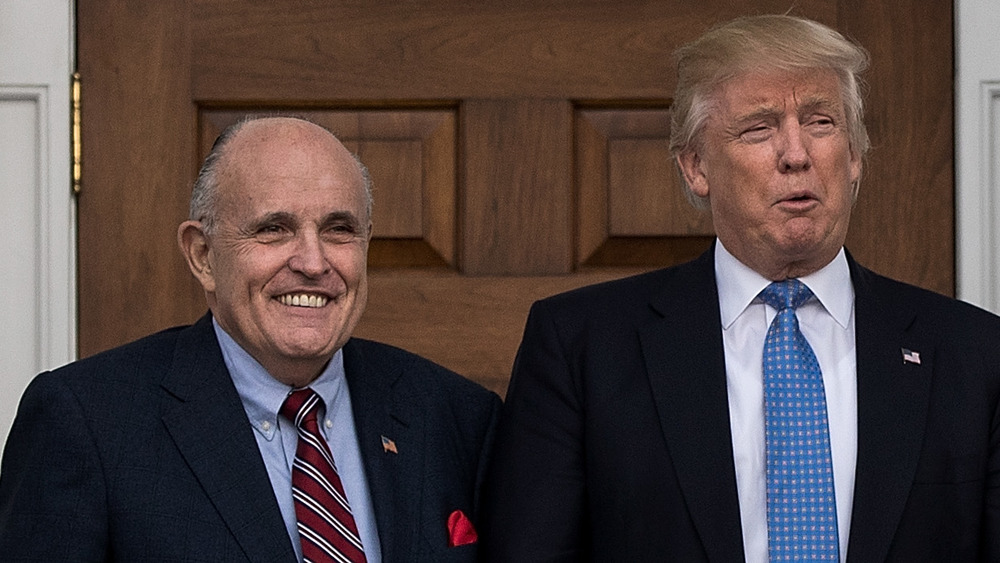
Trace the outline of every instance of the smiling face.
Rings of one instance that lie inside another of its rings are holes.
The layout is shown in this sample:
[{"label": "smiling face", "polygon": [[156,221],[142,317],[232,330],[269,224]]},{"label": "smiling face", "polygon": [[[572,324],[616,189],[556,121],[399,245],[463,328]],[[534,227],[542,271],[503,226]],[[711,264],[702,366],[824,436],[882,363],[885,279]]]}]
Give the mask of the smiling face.
[{"label": "smiling face", "polygon": [[320,127],[298,120],[274,118],[247,123],[227,144],[219,163],[215,229],[207,235],[198,221],[188,221],[180,226],[179,239],[192,270],[204,287],[208,303],[219,325],[278,380],[301,388],[316,378],[333,354],[348,340],[363,312],[367,297],[366,259],[370,227],[363,176],[352,156],[335,138]]},{"label": "smiling face", "polygon": [[677,160],[694,194],[708,198],[718,238],[735,257],[770,280],[804,276],[823,267],[834,258],[844,243],[854,199],[854,186],[861,174],[861,158],[849,145],[846,120],[838,79],[831,70],[751,72],[728,80],[715,92],[713,111],[693,149],[679,155]]}]

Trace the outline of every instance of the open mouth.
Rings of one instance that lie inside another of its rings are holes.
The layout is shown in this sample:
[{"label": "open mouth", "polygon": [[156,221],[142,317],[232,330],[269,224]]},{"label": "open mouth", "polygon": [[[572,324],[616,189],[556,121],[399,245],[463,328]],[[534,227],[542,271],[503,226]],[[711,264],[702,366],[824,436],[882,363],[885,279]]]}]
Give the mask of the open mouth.
[{"label": "open mouth", "polygon": [[803,192],[795,193],[791,194],[782,201],[789,202],[802,202],[811,201],[815,199],[814,194],[808,191],[801,191]]},{"label": "open mouth", "polygon": [[815,196],[810,193],[807,192],[795,194],[780,200],[779,205],[791,206],[794,208],[800,208],[818,202]]},{"label": "open mouth", "polygon": [[313,294],[304,294],[286,294],[278,296],[277,300],[284,305],[288,306],[312,308],[319,308],[325,306],[329,299],[325,296]]}]

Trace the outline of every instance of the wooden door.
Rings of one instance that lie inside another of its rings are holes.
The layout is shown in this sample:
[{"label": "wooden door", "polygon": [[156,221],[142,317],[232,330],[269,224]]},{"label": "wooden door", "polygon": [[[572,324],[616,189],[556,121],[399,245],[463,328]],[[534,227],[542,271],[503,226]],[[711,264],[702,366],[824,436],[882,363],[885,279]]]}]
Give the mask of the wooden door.
[{"label": "wooden door", "polygon": [[[84,186],[79,202],[80,353],[84,356],[171,325],[191,322],[205,311],[203,296],[175,248],[175,227],[185,218],[190,187],[203,155],[220,128],[247,113],[295,113],[327,125],[370,166],[375,182],[375,232],[370,253],[371,301],[357,334],[402,346],[431,358],[502,393],[530,302],[560,290],[683,261],[700,253],[711,242],[711,222],[685,203],[667,150],[672,72],[671,51],[716,23],[744,13],[786,12],[788,0],[761,0],[740,7],[728,0],[601,1],[525,0],[498,2],[429,0],[408,2],[173,0],[136,2],[78,1],[79,55],[83,84]],[[863,42],[873,53],[868,119],[874,144],[848,245],[860,260],[884,273],[946,293],[954,292],[951,3],[808,0],[796,2],[794,12],[830,24]]]}]

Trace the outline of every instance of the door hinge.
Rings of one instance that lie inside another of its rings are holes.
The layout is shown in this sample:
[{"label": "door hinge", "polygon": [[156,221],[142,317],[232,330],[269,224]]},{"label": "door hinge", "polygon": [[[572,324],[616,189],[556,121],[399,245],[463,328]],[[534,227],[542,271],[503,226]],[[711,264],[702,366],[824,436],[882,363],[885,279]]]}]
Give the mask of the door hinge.
[{"label": "door hinge", "polygon": [[72,76],[72,189],[74,195],[79,196],[82,189],[82,146],[81,123],[81,80],[79,72],[75,72]]}]

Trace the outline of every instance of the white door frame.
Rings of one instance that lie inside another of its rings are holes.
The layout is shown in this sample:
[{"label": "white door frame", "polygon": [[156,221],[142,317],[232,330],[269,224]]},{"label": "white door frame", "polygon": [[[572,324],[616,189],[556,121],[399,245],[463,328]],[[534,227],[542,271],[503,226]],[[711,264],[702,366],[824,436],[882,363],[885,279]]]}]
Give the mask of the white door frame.
[{"label": "white door frame", "polygon": [[994,0],[955,0],[955,65],[956,227],[957,297],[997,313],[1000,313],[1000,183],[1000,34],[1000,13]]},{"label": "white door frame", "polygon": [[0,239],[0,449],[4,443],[20,397],[29,380],[40,371],[61,365],[76,358],[76,214],[71,182],[71,81],[74,47],[74,0],[0,0],[0,113],[0,221],[4,234]]}]

